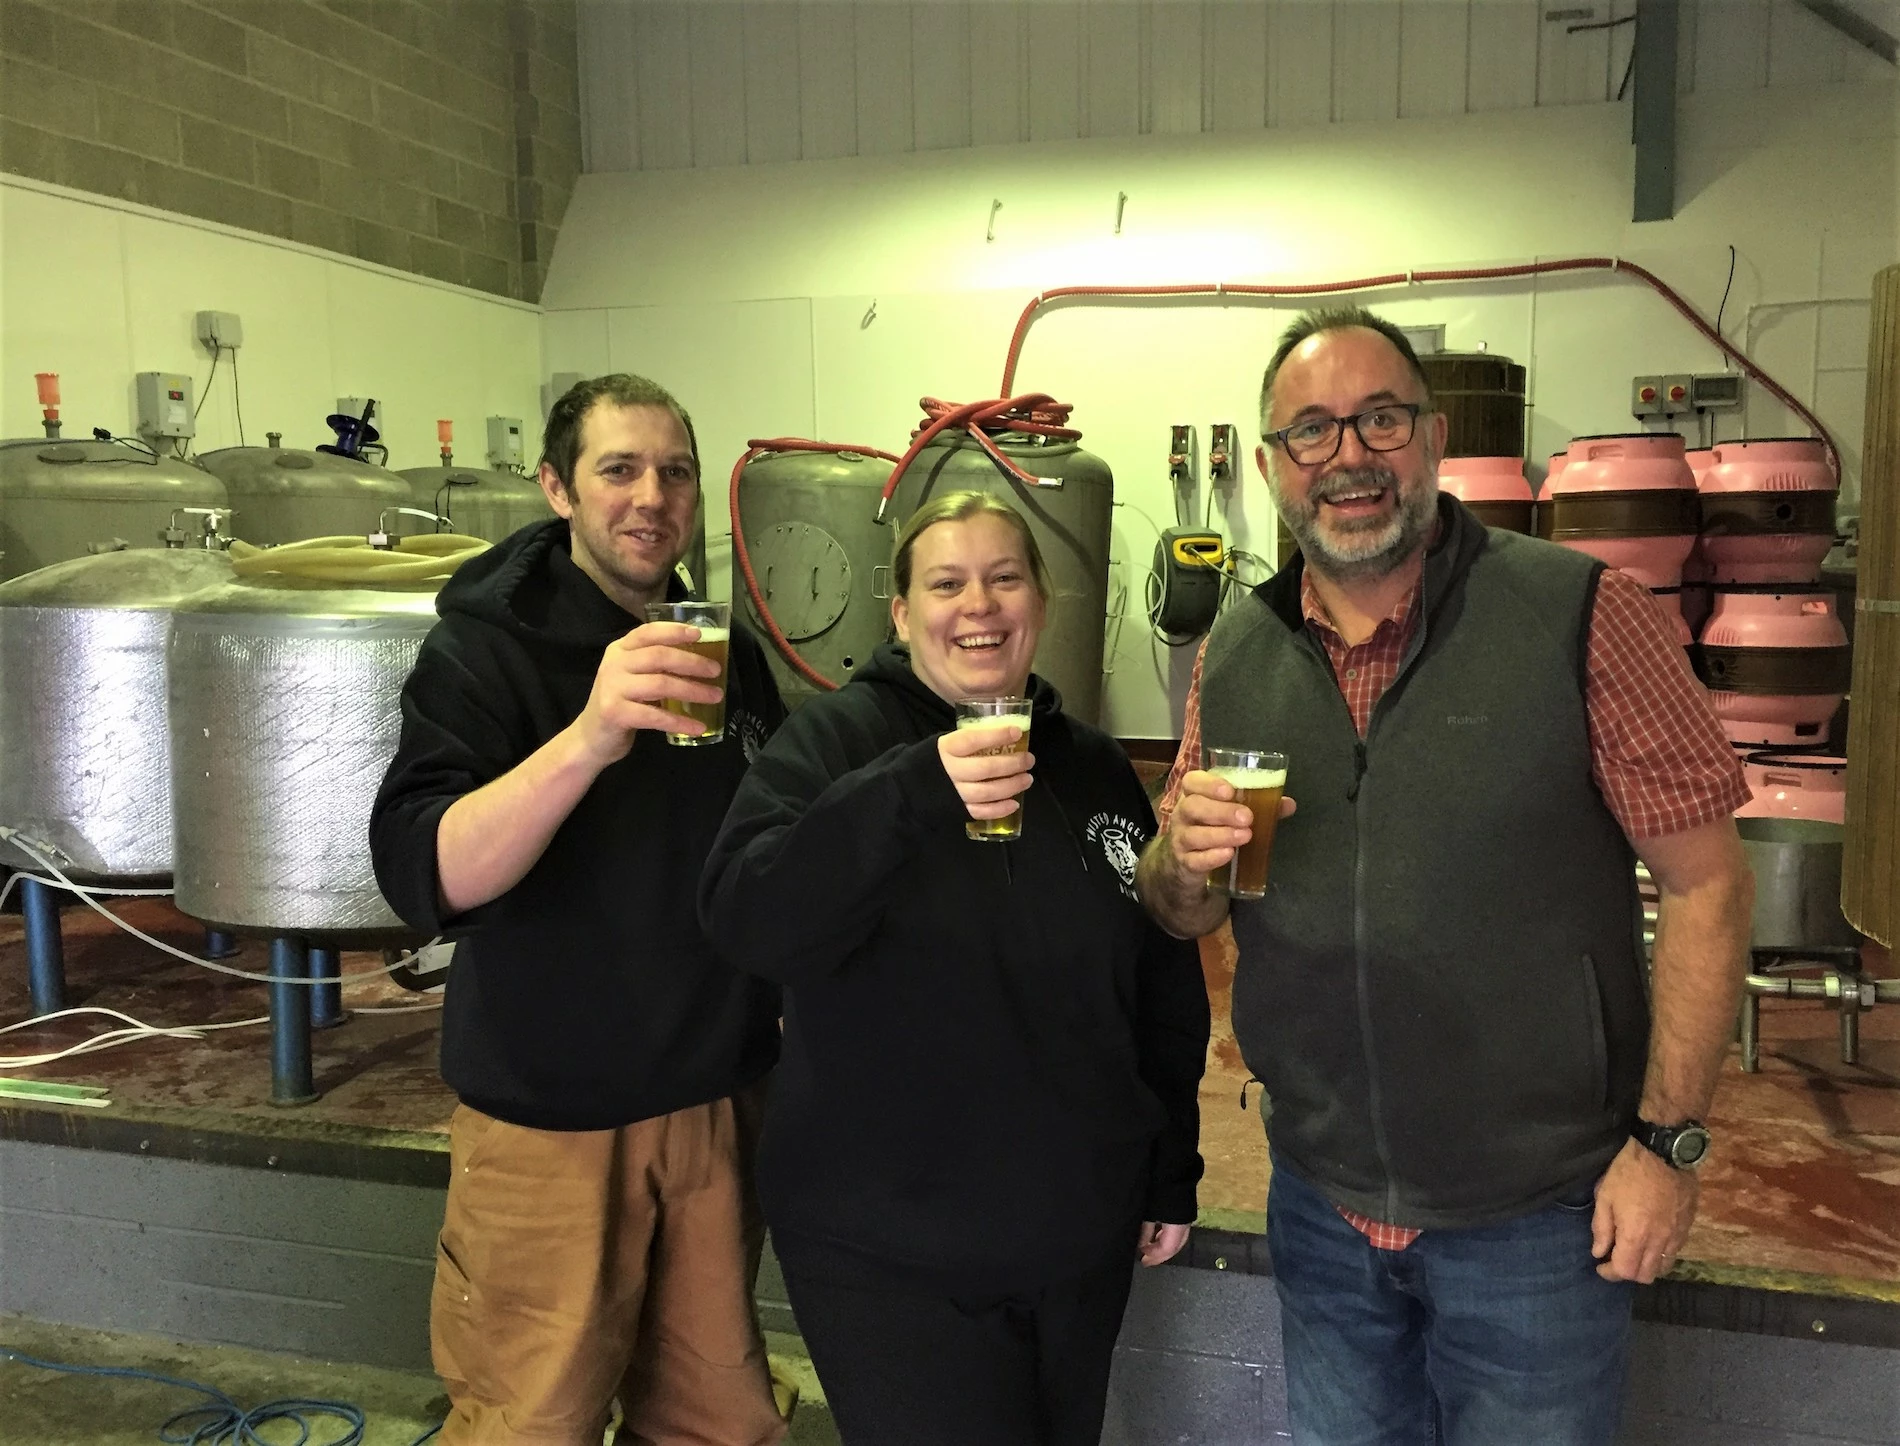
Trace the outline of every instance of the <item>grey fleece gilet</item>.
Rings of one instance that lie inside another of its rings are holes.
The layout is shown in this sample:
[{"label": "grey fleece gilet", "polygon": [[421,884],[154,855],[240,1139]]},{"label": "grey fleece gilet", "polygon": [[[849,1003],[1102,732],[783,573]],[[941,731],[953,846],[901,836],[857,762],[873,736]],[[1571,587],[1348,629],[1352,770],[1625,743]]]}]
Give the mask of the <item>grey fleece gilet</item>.
[{"label": "grey fleece gilet", "polygon": [[1342,1206],[1403,1227],[1487,1225],[1541,1207],[1603,1168],[1630,1135],[1645,1065],[1649,1026],[1631,848],[1593,781],[1583,679],[1599,563],[1567,549],[1484,527],[1456,500],[1440,498],[1440,537],[1425,561],[1422,624],[1360,742],[1323,648],[1301,620],[1299,563],[1284,569],[1217,623],[1209,643],[1200,693],[1205,743],[1273,748],[1289,755],[1287,789],[1299,810],[1277,830],[1267,898],[1232,909],[1238,952],[1232,1019],[1245,1061],[1270,1094],[1269,1136],[1276,1154]]}]

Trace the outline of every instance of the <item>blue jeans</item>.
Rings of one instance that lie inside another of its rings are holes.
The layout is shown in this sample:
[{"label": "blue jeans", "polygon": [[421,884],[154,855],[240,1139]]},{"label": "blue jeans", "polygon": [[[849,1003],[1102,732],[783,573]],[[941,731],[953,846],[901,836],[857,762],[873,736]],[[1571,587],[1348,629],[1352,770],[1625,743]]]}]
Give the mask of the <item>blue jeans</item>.
[{"label": "blue jeans", "polygon": [[1586,1186],[1555,1205],[1496,1226],[1426,1231],[1404,1251],[1379,1251],[1313,1186],[1275,1160],[1267,1212],[1268,1240],[1281,1304],[1289,1413],[1295,1446],[1608,1446],[1616,1434],[1624,1391],[1633,1287],[1599,1278],[1591,1254],[1592,1198]]}]

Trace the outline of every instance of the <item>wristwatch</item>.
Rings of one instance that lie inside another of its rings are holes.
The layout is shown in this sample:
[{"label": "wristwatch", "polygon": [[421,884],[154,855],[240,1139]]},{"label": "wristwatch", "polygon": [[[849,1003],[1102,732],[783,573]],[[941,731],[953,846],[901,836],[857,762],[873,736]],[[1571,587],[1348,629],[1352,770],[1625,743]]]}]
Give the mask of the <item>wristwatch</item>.
[{"label": "wristwatch", "polygon": [[1706,1157],[1710,1142],[1710,1131],[1699,1121],[1691,1119],[1677,1125],[1660,1125],[1638,1118],[1632,1133],[1637,1141],[1672,1167],[1681,1170],[1695,1170]]}]

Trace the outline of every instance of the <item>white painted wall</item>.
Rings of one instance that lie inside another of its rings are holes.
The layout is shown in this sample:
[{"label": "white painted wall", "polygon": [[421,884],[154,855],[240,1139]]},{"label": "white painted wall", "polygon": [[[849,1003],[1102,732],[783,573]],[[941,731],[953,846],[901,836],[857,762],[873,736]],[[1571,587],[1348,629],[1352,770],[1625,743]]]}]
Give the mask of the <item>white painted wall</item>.
[{"label": "white painted wall", "polygon": [[[924,151],[1006,142],[1247,131],[1338,122],[1368,122],[1603,102],[1618,97],[1631,55],[1633,0],[1037,0],[581,0],[581,47],[586,169],[598,171],[699,167]],[[1885,79],[1893,68],[1792,0],[1680,0],[1678,87],[1683,94]],[[1892,0],[1853,0],[1854,10],[1894,34],[1900,9]]]},{"label": "white painted wall", "polygon": [[[1138,137],[789,164],[584,176],[573,200],[544,295],[550,370],[645,370],[674,388],[701,421],[712,531],[722,528],[726,471],[749,437],[788,433],[902,449],[924,394],[959,400],[996,396],[1008,337],[1023,304],[1041,288],[1066,284],[1321,280],[1397,269],[1616,253],[1656,269],[1710,318],[1721,302],[1732,243],[1738,258],[1723,327],[1834,429],[1853,479],[1860,457],[1869,277],[1895,258],[1895,90],[1891,82],[1693,94],[1682,103],[1678,219],[1633,226],[1628,109],[1614,104],[1232,136]],[[1252,449],[1260,368],[1293,306],[1061,309],[1032,329],[1016,388],[1056,394],[1117,475],[1119,576],[1139,591],[1158,525],[1172,521],[1164,461],[1170,425],[1233,422]],[[1636,373],[1718,369],[1719,357],[1646,288],[1618,277],[1391,292],[1366,298],[1403,323],[1445,322],[1453,349],[1487,345],[1530,365],[1535,460],[1581,433],[1629,430],[1628,381]],[[1123,737],[1175,734],[1189,659],[1153,642],[1136,612],[1120,631],[1105,721]],[[1253,472],[1216,512],[1237,545],[1271,554],[1272,510]],[[1745,416],[1723,420],[1722,436],[1800,431],[1774,401],[1753,388]],[[1116,196],[1129,195],[1121,235],[1112,232]],[[997,199],[995,240],[984,238]]]},{"label": "white painted wall", "polygon": [[149,370],[189,373],[203,402],[194,447],[202,453],[240,441],[232,359],[227,353],[211,379],[209,355],[195,342],[194,315],[204,309],[239,312],[245,331],[235,370],[246,440],[262,446],[266,430],[282,431],[286,445],[306,447],[334,439],[323,423],[341,396],[374,396],[386,405],[391,467],[435,465],[437,418],[454,419],[458,461],[482,464],[487,415],[518,416],[532,432],[540,422],[541,328],[537,308],[220,225],[7,176],[0,178],[0,437],[40,436],[33,373],[60,373],[66,435],[84,437],[95,425],[129,435],[134,420],[133,375]]}]

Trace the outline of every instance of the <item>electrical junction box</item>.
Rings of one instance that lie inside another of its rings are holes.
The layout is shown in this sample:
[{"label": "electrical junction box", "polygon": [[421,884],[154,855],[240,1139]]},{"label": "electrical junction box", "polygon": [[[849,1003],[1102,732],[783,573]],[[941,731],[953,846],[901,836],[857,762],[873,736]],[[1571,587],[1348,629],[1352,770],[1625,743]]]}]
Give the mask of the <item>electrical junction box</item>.
[{"label": "electrical junction box", "polygon": [[491,467],[519,470],[523,462],[522,426],[521,419],[491,415],[487,420],[487,461]]},{"label": "electrical junction box", "polygon": [[212,352],[226,349],[235,351],[243,345],[243,332],[240,318],[237,313],[216,311],[198,311],[195,322],[196,336],[199,343]]},{"label": "electrical junction box", "polygon": [[195,435],[192,380],[188,375],[141,371],[134,379],[137,409],[136,432],[145,438],[188,439]]},{"label": "electrical junction box", "polygon": [[1740,409],[1743,399],[1743,376],[1738,373],[1719,373],[1715,374],[1698,374],[1691,377],[1689,397],[1692,408],[1698,412]]},{"label": "electrical junction box", "polygon": [[1222,538],[1217,532],[1177,528],[1164,530],[1156,548],[1153,569],[1159,591],[1151,613],[1153,625],[1163,633],[1175,638],[1196,636],[1210,629],[1217,613],[1225,580]]}]

